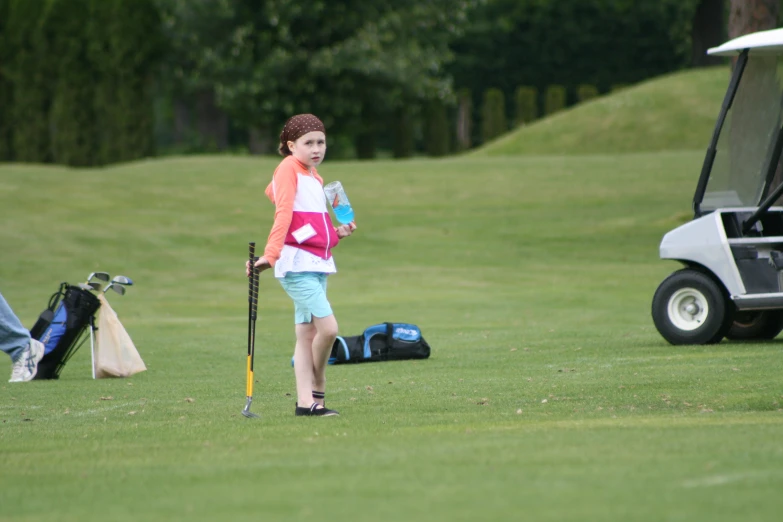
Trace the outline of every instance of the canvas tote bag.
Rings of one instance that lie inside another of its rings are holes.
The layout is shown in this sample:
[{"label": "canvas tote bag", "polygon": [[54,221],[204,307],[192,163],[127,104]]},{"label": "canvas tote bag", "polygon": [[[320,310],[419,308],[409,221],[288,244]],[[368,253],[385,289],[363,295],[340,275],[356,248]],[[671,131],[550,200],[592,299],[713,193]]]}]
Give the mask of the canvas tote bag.
[{"label": "canvas tote bag", "polygon": [[117,315],[103,295],[99,293],[98,298],[101,303],[98,314],[98,322],[95,343],[95,378],[118,377],[127,377],[139,372],[145,371],[146,367],[129,335],[119,320]]}]

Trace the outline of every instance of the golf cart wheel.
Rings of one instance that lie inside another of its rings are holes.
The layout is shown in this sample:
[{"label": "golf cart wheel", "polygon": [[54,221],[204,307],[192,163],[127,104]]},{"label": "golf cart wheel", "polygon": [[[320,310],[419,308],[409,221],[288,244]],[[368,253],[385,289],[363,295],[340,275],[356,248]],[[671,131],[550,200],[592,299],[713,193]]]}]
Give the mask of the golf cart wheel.
[{"label": "golf cart wheel", "polygon": [[761,311],[742,311],[737,313],[731,326],[726,335],[727,339],[738,340],[767,340],[774,339],[783,329],[783,311],[779,310],[765,310]]},{"label": "golf cart wheel", "polygon": [[655,325],[660,334],[672,345],[696,344],[711,344],[720,342],[733,322],[734,307],[723,288],[711,277],[704,272],[688,268],[673,273],[660,284],[654,295],[652,305],[652,314]]}]

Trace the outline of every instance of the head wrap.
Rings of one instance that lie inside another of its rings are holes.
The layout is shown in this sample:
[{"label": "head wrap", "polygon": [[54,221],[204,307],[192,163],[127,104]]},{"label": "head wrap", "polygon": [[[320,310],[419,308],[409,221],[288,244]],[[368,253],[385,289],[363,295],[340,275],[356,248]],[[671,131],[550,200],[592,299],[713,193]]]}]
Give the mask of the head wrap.
[{"label": "head wrap", "polygon": [[286,122],[280,135],[280,141],[279,152],[285,156],[292,154],[287,144],[290,141],[294,142],[302,136],[310,132],[315,131],[325,132],[325,127],[319,118],[312,114],[300,114],[292,117]]}]

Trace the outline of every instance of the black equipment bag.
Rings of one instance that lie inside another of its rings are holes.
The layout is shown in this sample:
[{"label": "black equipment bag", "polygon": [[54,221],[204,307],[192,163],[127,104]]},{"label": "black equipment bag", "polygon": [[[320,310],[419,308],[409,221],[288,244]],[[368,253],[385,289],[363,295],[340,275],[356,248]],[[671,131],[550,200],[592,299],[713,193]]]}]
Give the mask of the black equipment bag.
[{"label": "black equipment bag", "polygon": [[427,359],[430,355],[430,346],[423,337],[418,326],[406,323],[383,323],[366,328],[362,335],[346,337],[338,336],[333,346],[329,360],[329,364],[335,364],[415,359]]},{"label": "black equipment bag", "polygon": [[34,379],[38,380],[47,379],[57,379],[62,369],[70,358],[86,340],[84,333],[87,328],[94,323],[94,316],[100,306],[100,302],[97,297],[88,291],[64,282],[60,286],[59,290],[51,296],[47,309],[42,312],[30,332],[32,337],[43,343],[45,347],[45,355],[38,364],[38,369]]}]

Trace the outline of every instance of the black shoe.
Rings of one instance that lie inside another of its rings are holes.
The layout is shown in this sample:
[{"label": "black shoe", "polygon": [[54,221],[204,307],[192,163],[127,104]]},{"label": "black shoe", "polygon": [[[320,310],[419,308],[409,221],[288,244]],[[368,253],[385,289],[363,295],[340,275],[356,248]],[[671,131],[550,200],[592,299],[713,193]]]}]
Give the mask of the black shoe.
[{"label": "black shoe", "polygon": [[322,407],[317,403],[313,403],[310,407],[295,407],[295,416],[336,416],[340,414],[336,411]]}]

